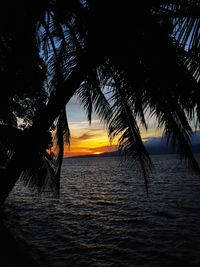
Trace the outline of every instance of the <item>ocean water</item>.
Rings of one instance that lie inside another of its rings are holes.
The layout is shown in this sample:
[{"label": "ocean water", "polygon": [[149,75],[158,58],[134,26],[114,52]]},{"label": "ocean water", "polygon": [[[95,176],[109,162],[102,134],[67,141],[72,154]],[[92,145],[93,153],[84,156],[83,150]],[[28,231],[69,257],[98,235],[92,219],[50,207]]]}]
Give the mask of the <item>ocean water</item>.
[{"label": "ocean water", "polygon": [[143,179],[137,172],[129,168],[121,158],[73,158],[64,160],[62,171],[60,198],[56,198],[44,195],[40,196],[30,191],[19,182],[9,197],[4,207],[5,223],[22,241],[33,257],[39,261],[42,266],[56,267],[75,266],[150,266],[154,267],[171,266],[200,266],[200,177],[193,174],[173,155],[153,156],[155,170],[149,181],[149,196],[147,196]]}]

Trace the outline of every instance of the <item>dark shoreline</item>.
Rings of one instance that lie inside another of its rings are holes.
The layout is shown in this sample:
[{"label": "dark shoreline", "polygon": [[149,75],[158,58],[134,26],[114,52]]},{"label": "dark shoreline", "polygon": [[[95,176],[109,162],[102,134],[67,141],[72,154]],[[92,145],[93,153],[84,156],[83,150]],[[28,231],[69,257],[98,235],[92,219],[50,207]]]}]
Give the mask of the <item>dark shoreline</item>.
[{"label": "dark shoreline", "polygon": [[2,218],[0,218],[0,236],[1,240],[0,257],[0,266],[3,267],[17,267],[21,266],[34,267],[40,267],[39,263],[34,260],[28,252],[25,247],[15,235],[10,231],[7,228],[4,224],[2,220]]}]

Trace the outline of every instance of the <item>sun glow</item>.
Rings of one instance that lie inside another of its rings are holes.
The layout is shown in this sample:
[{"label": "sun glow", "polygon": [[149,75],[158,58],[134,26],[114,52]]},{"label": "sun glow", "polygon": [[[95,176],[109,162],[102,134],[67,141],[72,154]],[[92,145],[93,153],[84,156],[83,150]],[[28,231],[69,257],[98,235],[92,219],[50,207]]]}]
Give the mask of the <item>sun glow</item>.
[{"label": "sun glow", "polygon": [[[107,133],[105,129],[100,129],[95,128],[95,129],[89,127],[82,129],[74,127],[73,126],[71,132],[71,136],[70,149],[67,145],[66,147],[65,145],[64,156],[67,157],[82,155],[89,155],[87,154],[99,155],[105,152],[109,152],[116,151],[118,148],[117,144],[117,140],[114,140],[111,145]],[[145,132],[141,131],[141,133],[143,141],[147,141],[149,138],[157,136],[161,136],[161,132],[153,130],[154,131]]]},{"label": "sun glow", "polygon": [[[64,149],[64,156],[67,157],[92,154],[97,155],[105,152],[109,152],[116,151],[118,148],[117,143],[117,139],[112,141],[112,145],[110,142],[104,125],[99,120],[95,114],[93,118],[90,126],[84,114],[83,110],[80,106],[80,104],[75,96],[68,104],[66,108],[71,136],[70,144],[70,148],[66,145]],[[140,129],[141,136],[144,142],[149,140],[149,138],[161,136],[162,134],[161,130],[156,129],[155,121],[152,117],[148,123],[148,132],[144,129]]]},{"label": "sun glow", "polygon": [[97,155],[104,153],[102,152],[97,152],[99,151],[95,152],[92,154]]}]

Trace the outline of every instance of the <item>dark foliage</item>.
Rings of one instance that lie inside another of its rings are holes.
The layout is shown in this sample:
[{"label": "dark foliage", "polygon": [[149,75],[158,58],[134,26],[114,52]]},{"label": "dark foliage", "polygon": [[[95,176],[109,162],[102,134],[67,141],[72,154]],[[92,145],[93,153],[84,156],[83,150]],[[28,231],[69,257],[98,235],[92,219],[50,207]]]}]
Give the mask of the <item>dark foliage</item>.
[{"label": "dark foliage", "polygon": [[[168,142],[195,171],[200,172],[199,167],[191,151],[190,137],[193,135],[190,121],[195,120],[196,127],[199,127],[200,117],[200,104],[199,81],[200,77],[199,60],[199,37],[200,21],[199,17],[200,5],[199,1],[163,0],[135,1],[133,6],[132,1],[96,0],[80,1],[76,0],[64,1],[60,0],[30,1],[21,0],[14,3],[8,3],[1,9],[0,24],[1,37],[0,42],[0,62],[1,66],[0,79],[2,94],[0,102],[0,120],[1,124],[0,143],[1,163],[6,169],[4,178],[9,180],[8,174],[12,176],[9,169],[18,154],[21,161],[18,167],[18,174],[14,174],[11,180],[16,181],[21,175],[28,185],[36,184],[40,188],[47,184],[59,186],[58,182],[63,153],[64,140],[68,143],[70,135],[65,110],[65,106],[72,96],[76,94],[87,113],[89,122],[92,122],[92,113],[95,112],[106,125],[110,138],[119,137],[119,148],[123,150],[134,159],[134,165],[141,169],[147,185],[147,178],[151,169],[152,163],[142,141],[140,131],[140,124],[148,131],[148,119],[153,116],[157,122],[157,126],[163,128],[163,134],[168,136]],[[53,143],[49,131],[53,134],[58,154],[48,154],[47,150]],[[45,179],[50,177],[50,183]],[[28,154],[28,160],[24,160]]]}]

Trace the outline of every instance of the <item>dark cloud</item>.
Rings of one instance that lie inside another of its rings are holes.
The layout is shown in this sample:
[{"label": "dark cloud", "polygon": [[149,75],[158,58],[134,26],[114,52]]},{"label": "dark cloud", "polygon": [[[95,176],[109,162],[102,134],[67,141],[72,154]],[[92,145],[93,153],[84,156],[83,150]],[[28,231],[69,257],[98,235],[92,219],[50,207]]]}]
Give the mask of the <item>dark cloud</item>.
[{"label": "dark cloud", "polygon": [[77,137],[73,137],[71,138],[75,141],[81,141],[90,139],[95,136],[97,135],[95,134],[90,131],[87,132],[82,134],[81,136]]}]

